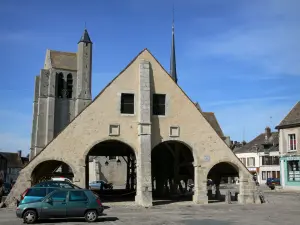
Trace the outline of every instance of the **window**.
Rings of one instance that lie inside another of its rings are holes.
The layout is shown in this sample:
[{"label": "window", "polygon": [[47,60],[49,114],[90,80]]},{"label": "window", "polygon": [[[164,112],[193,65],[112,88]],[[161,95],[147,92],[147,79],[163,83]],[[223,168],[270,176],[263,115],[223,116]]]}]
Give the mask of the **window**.
[{"label": "window", "polygon": [[288,181],[300,181],[300,160],[290,160],[292,161],[287,161],[288,177]]},{"label": "window", "polygon": [[164,94],[153,94],[153,115],[165,115],[165,99],[166,95]]},{"label": "window", "polygon": [[288,137],[288,151],[296,151],[296,135],[294,134],[289,134]]},{"label": "window", "polygon": [[247,166],[254,167],[255,165],[255,157],[251,157],[247,158]]},{"label": "window", "polygon": [[279,157],[277,156],[262,156],[262,165],[277,165],[281,164],[279,162]]},{"label": "window", "polygon": [[134,94],[122,93],[121,96],[121,113],[124,114],[134,114]]},{"label": "window", "polygon": [[46,195],[46,188],[32,188],[31,190],[30,188],[26,195],[27,196],[41,197],[45,197]]},{"label": "window", "polygon": [[67,77],[67,98],[72,98],[73,86],[73,81],[72,74],[68,74]]},{"label": "window", "polygon": [[109,156],[109,160],[115,160],[116,158],[116,156]]},{"label": "window", "polygon": [[87,197],[83,191],[71,191],[69,197],[69,201],[87,201],[88,199]]},{"label": "window", "polygon": [[267,171],[267,178],[273,178],[272,175],[272,171]]},{"label": "window", "polygon": [[57,202],[61,202],[66,201],[67,191],[56,191],[58,192],[54,192],[50,197],[52,198],[52,201]]},{"label": "window", "polygon": [[262,180],[266,180],[266,171],[262,171]]},{"label": "window", "polygon": [[246,165],[246,158],[240,158],[241,162],[245,165]]},{"label": "window", "polygon": [[57,74],[59,73],[56,74],[57,83],[57,87],[56,92],[58,94],[56,94],[58,98],[63,98],[64,82],[64,78],[62,73]]}]

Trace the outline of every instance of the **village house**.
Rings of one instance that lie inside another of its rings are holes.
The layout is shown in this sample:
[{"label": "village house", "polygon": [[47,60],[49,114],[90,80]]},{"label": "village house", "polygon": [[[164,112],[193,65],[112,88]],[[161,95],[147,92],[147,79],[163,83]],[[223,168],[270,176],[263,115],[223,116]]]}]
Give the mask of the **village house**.
[{"label": "village house", "polygon": [[276,128],[279,133],[279,148],[280,156],[281,178],[281,184],[284,189],[300,189],[300,149],[298,144],[300,140],[300,102],[297,103],[291,110],[287,115],[279,124]]}]

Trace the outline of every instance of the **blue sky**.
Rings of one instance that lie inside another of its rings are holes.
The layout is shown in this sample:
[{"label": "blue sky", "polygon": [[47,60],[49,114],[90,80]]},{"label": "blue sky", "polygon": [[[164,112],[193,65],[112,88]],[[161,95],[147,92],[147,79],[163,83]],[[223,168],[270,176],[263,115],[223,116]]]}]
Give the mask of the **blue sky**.
[{"label": "blue sky", "polygon": [[172,12],[172,4],[175,3],[175,22],[178,83],[194,101],[198,101],[203,111],[214,111],[225,133],[235,140],[250,140],[263,131],[266,125],[270,125],[273,129],[300,98],[299,86],[300,82],[300,31],[299,27],[300,17],[300,1],[296,0],[225,0],[150,0],[93,0],[79,1],[67,0],[61,1],[55,0],[49,1],[31,0],[23,1],[12,0],[8,1],[0,1],[0,60],[1,64],[0,101],[0,149],[10,151],[21,149],[28,153],[30,140],[34,78],[43,66],[46,49],[69,51],[76,52],[78,40],[83,32],[85,21],[93,43],[93,97],[144,48],[148,48],[167,70],[169,70]]}]

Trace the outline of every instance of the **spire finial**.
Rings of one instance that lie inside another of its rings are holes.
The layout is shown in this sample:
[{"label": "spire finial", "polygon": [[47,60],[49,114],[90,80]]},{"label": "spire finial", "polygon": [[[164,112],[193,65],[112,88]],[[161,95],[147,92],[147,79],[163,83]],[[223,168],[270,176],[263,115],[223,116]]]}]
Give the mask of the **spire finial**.
[{"label": "spire finial", "polygon": [[85,21],[85,23],[84,27],[86,31],[87,28],[86,23]]},{"label": "spire finial", "polygon": [[176,65],[175,42],[174,24],[174,11],[175,11],[174,7],[174,3],[173,2],[172,19],[172,41],[171,50],[170,67],[170,75],[177,84],[177,78]]}]

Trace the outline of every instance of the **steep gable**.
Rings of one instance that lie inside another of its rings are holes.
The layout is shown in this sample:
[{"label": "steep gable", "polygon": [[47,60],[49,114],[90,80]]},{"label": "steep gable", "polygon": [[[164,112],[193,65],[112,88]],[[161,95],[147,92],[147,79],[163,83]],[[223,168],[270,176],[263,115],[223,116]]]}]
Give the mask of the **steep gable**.
[{"label": "steep gable", "polygon": [[296,126],[300,126],[300,101],[296,103],[296,104],[287,115],[280,123],[277,127],[276,125],[276,129],[278,129],[286,127]]}]

